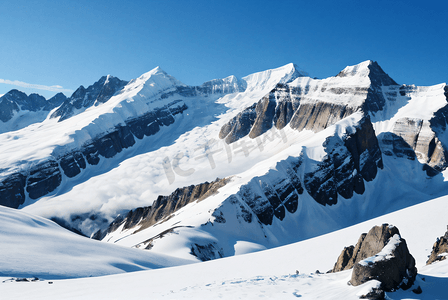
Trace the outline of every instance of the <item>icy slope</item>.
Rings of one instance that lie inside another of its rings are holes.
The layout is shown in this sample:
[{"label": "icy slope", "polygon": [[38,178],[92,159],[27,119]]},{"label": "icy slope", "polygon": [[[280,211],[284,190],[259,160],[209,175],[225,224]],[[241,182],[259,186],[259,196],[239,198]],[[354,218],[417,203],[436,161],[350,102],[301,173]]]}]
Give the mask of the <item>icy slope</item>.
[{"label": "icy slope", "polygon": [[44,218],[30,215],[20,211],[0,206],[0,221],[2,228],[0,232],[0,250],[2,254],[0,258],[0,276],[29,277],[35,276],[48,279],[63,278],[74,278],[96,276],[173,266],[194,262],[194,260],[182,260],[163,255],[140,251],[95,241],[75,234]]},{"label": "icy slope", "polygon": [[[419,274],[417,280],[424,292],[418,296],[410,291],[400,291],[386,294],[391,299],[443,299],[445,295],[444,287],[447,283],[448,265],[446,261],[427,266],[425,264],[433,243],[445,230],[447,221],[445,215],[448,205],[447,196],[416,205],[337,231],[311,239],[282,247],[254,253],[185,266],[175,267],[110,276],[69,280],[40,281],[27,283],[6,281],[11,277],[3,277],[0,289],[2,295],[8,299],[67,299],[130,298],[148,297],[160,299],[239,299],[257,299],[262,296],[274,299],[295,299],[299,297],[306,299],[358,299],[369,287],[365,285],[354,287],[346,285],[351,276],[351,271],[329,274],[315,274],[316,270],[324,272],[332,268],[343,247],[355,243],[360,233],[367,232],[372,226],[387,223],[397,226],[407,242],[411,254],[415,257]],[[38,273],[34,275],[40,277]]]}]

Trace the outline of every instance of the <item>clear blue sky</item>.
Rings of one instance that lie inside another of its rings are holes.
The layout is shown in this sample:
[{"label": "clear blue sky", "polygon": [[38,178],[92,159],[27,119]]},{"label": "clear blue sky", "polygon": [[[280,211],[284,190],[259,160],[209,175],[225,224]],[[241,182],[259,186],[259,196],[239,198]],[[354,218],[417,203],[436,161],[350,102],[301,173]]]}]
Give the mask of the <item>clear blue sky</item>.
[{"label": "clear blue sky", "polygon": [[[334,75],[346,66],[369,59],[378,61],[386,72],[399,83],[422,85],[431,85],[448,81],[448,1],[404,1],[398,0],[358,1],[285,1],[148,0],[144,1],[38,0],[2,0],[0,14],[0,95],[16,87],[27,93],[36,92],[48,97],[53,96],[60,87],[47,92],[48,86],[60,86],[68,97],[80,85],[89,86],[104,75],[110,74],[125,80],[135,78],[157,66],[186,84],[198,85],[208,80],[234,75],[240,77],[256,72],[281,66],[291,62],[295,63],[312,76],[322,78]],[[9,84],[12,80],[40,86],[41,89],[24,88]]]}]

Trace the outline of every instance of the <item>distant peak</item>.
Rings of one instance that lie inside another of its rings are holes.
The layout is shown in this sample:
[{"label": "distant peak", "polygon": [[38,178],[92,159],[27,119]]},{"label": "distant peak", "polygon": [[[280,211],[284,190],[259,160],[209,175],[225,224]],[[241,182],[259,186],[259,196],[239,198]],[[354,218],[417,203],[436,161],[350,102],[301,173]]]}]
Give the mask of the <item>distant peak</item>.
[{"label": "distant peak", "polygon": [[156,74],[161,74],[168,75],[160,66],[158,66],[156,67],[147,73],[145,74],[158,75]]},{"label": "distant peak", "polygon": [[171,84],[179,86],[185,86],[185,85],[174,77],[168,74],[158,66],[156,67],[150,71],[141,75],[138,79],[146,82],[152,78],[159,77],[158,81],[163,78],[168,81],[172,83]]},{"label": "distant peak", "polygon": [[368,77],[373,85],[377,86],[381,86],[398,85],[387,73],[386,74],[376,61],[366,60],[356,65],[348,66],[341,71],[336,77]]}]

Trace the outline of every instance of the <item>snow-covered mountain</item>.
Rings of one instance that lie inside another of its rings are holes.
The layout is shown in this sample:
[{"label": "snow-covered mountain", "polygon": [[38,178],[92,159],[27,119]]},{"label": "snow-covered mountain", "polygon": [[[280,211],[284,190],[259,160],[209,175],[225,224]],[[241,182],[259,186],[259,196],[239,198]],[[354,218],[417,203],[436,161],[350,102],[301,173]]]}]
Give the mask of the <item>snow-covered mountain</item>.
[{"label": "snow-covered mountain", "polygon": [[[335,76],[324,79],[314,79],[293,64],[253,74],[239,79],[234,76],[209,81],[199,86],[187,86],[158,68],[128,82],[107,75],[87,88],[81,87],[70,97],[46,110],[39,108],[43,118],[31,123],[5,129],[0,136],[0,204],[53,220],[67,228],[102,241],[174,259],[168,265],[217,259],[288,245],[332,232],[439,197],[446,195],[448,88],[446,84],[423,87],[396,83],[376,62],[367,61],[347,67]],[[13,102],[12,91],[1,98],[6,108],[22,105],[21,111],[31,111],[33,100]],[[21,113],[13,109],[11,120]],[[12,218],[23,218],[8,211]]]},{"label": "snow-covered mountain", "polygon": [[[210,184],[185,187],[163,197],[159,196],[151,206],[136,209],[118,218],[107,230],[95,235],[105,241],[167,253],[165,243],[176,244],[176,254],[182,248],[187,257],[192,254],[203,260],[213,259],[242,253],[238,245],[245,244],[243,252],[270,248],[291,243],[349,226],[370,218],[444,194],[445,186],[442,171],[446,169],[444,135],[445,120],[440,117],[447,104],[445,84],[424,88],[397,85],[376,63],[368,61],[353,67],[348,67],[334,77],[321,80],[299,77],[289,82],[278,84],[262,98],[233,116],[220,127],[219,136],[227,145],[208,144],[203,154],[212,164],[224,153],[229,161],[238,154],[249,161],[238,165],[245,167],[231,173],[216,175],[227,179],[215,181]],[[254,154],[260,155],[255,165],[246,166]],[[175,160],[169,166],[173,178],[179,174],[172,165],[180,162]]]}]

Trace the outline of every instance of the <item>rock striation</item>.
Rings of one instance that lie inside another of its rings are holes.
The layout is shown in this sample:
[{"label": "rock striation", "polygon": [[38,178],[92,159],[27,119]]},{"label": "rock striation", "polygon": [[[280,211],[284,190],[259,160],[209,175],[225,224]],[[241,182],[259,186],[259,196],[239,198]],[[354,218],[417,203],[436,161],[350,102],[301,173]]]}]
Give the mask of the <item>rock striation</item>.
[{"label": "rock striation", "polygon": [[[201,201],[212,195],[218,191],[218,189],[225,185],[230,179],[226,178],[222,179],[217,179],[211,183],[207,182],[196,185],[192,185],[185,187],[176,189],[170,196],[160,196],[154,201],[153,205],[145,207],[140,207],[133,210],[129,211],[125,217],[120,216],[110,224],[108,228],[102,231],[100,230],[95,233],[92,238],[94,239],[101,240],[109,233],[116,231],[119,227],[123,225],[122,231],[137,227],[139,228],[135,232],[143,230],[161,221],[170,217],[173,213],[192,202],[197,201]],[[196,250],[201,248],[196,247]]]},{"label": "rock striation", "polygon": [[[297,80],[278,84],[272,91],[257,102],[238,114],[222,126],[219,136],[229,144],[234,142],[247,135],[251,138],[256,138],[271,128],[282,129],[287,125],[299,131],[305,130],[320,131],[332,125],[357,111],[370,112],[377,112],[383,108],[386,101],[381,90],[382,86],[397,85],[397,83],[386,74],[376,62],[368,61],[357,66],[344,69],[335,77],[328,80]],[[360,77],[359,85],[351,85],[351,77]]]},{"label": "rock striation", "polygon": [[304,184],[309,194],[319,203],[323,205],[332,205],[337,203],[338,195],[346,199],[352,198],[353,193],[363,194],[365,190],[365,182],[371,181],[376,177],[378,170],[383,168],[381,152],[378,142],[369,117],[368,116],[361,119],[356,127],[354,132],[349,132],[342,138],[336,135],[327,138],[324,147],[327,154],[321,161],[316,163],[314,171],[306,173],[304,177]]},{"label": "rock striation", "polygon": [[362,234],[355,246],[345,247],[332,270],[332,272],[336,272],[353,268],[352,277],[350,283],[355,286],[362,284],[370,280],[377,280],[381,282],[381,289],[385,291],[393,291],[400,288],[407,289],[413,285],[417,272],[415,265],[415,260],[409,252],[406,242],[401,236],[398,229],[394,226],[386,224],[380,226],[375,226],[367,233]]},{"label": "rock striation", "polygon": [[390,156],[394,155],[398,157],[404,157],[410,160],[417,160],[424,165],[422,166],[429,176],[434,176],[447,167],[447,152],[444,145],[438,138],[436,133],[433,128],[440,125],[441,119],[437,123],[434,117],[432,121],[413,118],[401,118],[395,122],[394,127],[392,132],[385,133],[381,138],[381,146],[384,154]]},{"label": "rock striation", "polygon": [[435,262],[445,260],[448,255],[448,229],[447,232],[445,232],[444,236],[439,237],[434,244],[430,255],[429,258],[426,263],[427,265]]}]

